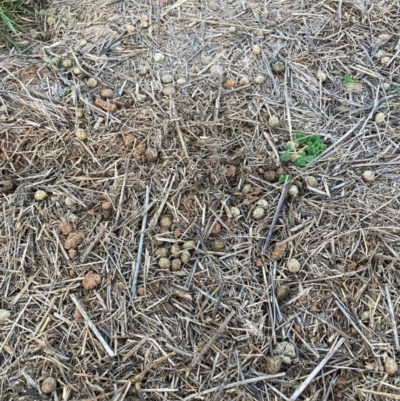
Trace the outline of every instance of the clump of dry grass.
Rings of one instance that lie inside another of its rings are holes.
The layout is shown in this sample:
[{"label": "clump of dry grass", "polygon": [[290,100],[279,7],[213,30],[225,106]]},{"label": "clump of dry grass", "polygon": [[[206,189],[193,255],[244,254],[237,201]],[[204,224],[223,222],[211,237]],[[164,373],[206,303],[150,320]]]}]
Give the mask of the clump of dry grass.
[{"label": "clump of dry grass", "polygon": [[[22,37],[23,57],[1,48],[1,128],[0,308],[12,313],[0,325],[0,392],[10,399],[25,395],[38,397],[46,377],[56,378],[57,397],[67,399],[235,400],[288,399],[393,399],[400,386],[398,375],[386,374],[387,359],[398,356],[399,276],[398,95],[389,89],[396,85],[398,41],[394,27],[398,21],[394,5],[365,7],[362,2],[330,5],[311,2],[250,3],[218,2],[136,3],[85,0],[81,2],[53,2],[47,12],[61,17]],[[304,169],[279,163],[279,154],[295,132],[318,133],[329,148]],[[161,256],[175,260],[177,249],[187,252],[178,269],[162,269],[158,267],[160,247],[168,251]],[[278,373],[267,373],[267,358],[282,358]],[[343,84],[343,75],[350,74],[358,80],[357,87]],[[64,245],[71,232],[81,239],[70,249]],[[392,58],[384,65],[374,55],[381,49]],[[278,176],[288,173],[293,177],[289,186],[278,183]],[[285,341],[294,352],[290,356],[277,352]],[[287,270],[287,261],[296,258],[302,269]],[[252,218],[260,203],[265,214],[261,220]],[[385,124],[375,124],[376,113],[385,113]],[[365,170],[374,172],[374,181],[363,180]],[[37,202],[35,192],[45,191],[47,198]],[[86,285],[88,276],[96,277],[95,285]],[[72,60],[71,67],[61,67],[64,59]],[[85,140],[78,139],[75,132],[86,132]],[[290,184],[298,188],[297,197],[289,190]]]}]

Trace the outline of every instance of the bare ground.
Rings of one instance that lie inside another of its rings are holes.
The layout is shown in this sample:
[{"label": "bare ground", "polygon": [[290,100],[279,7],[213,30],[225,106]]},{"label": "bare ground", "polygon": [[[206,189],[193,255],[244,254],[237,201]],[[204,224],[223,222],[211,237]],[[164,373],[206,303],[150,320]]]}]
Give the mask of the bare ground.
[{"label": "bare ground", "polygon": [[[16,39],[24,51],[18,52],[3,44],[0,50],[1,101],[0,288],[0,308],[11,313],[0,325],[0,400],[56,400],[400,400],[400,378],[396,363],[400,355],[398,332],[400,310],[399,117],[399,5],[396,1],[268,2],[144,1],[56,0],[37,18],[39,25]],[[289,162],[281,166],[277,156],[296,132],[318,133],[329,149],[306,167],[300,168]],[[196,241],[188,263],[173,262],[177,270],[159,268],[161,249],[192,240]],[[278,180],[265,180],[280,168],[291,175],[299,195],[288,194]],[[261,198],[267,202],[263,220],[253,220],[253,212]],[[72,229],[77,235],[76,252],[68,250],[65,234]],[[46,377],[56,378],[56,390],[46,396],[43,392]],[[289,272],[287,262],[296,257],[302,269],[297,273]],[[344,74],[350,74],[359,84],[343,85]],[[112,89],[114,95],[108,100],[99,96],[104,88]],[[362,176],[365,171],[373,171],[375,180],[366,183]],[[78,128],[85,130],[88,140],[80,141],[75,134]],[[268,124],[272,115],[279,116],[279,127]],[[174,76],[171,84],[161,82],[165,73]],[[279,73],[272,70],[278,60],[285,67]],[[43,201],[34,198],[39,189],[47,196]],[[270,363],[283,361],[281,368],[274,371]],[[223,76],[217,77],[214,65],[222,66]],[[89,88],[89,78],[97,79],[98,86]],[[384,112],[385,120],[378,124],[376,114]],[[262,53],[254,55],[253,46],[258,45]],[[175,93],[167,94],[165,87],[173,86]],[[276,243],[284,250],[278,256]],[[324,83],[318,71],[327,75]]]}]

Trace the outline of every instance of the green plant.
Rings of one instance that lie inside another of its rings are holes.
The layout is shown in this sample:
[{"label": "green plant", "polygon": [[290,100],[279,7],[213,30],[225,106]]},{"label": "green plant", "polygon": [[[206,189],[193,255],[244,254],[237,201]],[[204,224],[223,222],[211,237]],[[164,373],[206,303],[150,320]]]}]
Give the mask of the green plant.
[{"label": "green plant", "polygon": [[400,96],[400,86],[395,86],[391,88],[392,92],[394,92],[398,95]]},{"label": "green plant", "polygon": [[26,10],[25,7],[26,0],[10,0],[8,1],[0,1],[0,33],[6,40],[12,44],[17,47],[16,45],[10,36],[10,34],[17,34],[22,28],[19,24],[18,20],[22,12]]},{"label": "green plant", "polygon": [[288,174],[284,175],[281,175],[279,178],[279,182],[283,184],[291,180],[291,176]]},{"label": "green plant", "polygon": [[295,133],[294,137],[295,141],[293,142],[291,141],[287,143],[286,149],[280,156],[281,161],[285,162],[290,160],[299,167],[303,167],[314,159],[325,150],[327,146],[322,141],[319,135],[316,134],[312,135],[307,135],[303,133]]},{"label": "green plant", "polygon": [[359,82],[349,74],[345,74],[343,80],[344,84],[356,84]]}]

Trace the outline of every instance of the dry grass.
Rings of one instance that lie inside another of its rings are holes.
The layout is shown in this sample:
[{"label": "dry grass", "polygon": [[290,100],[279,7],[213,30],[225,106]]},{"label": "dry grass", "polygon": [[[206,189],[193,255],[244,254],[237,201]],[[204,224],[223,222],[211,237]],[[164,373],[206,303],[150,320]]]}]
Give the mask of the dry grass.
[{"label": "dry grass", "polygon": [[[1,140],[0,257],[0,308],[11,311],[10,319],[0,324],[0,392],[2,400],[40,400],[41,384],[46,376],[57,378],[57,390],[48,398],[54,400],[372,400],[393,400],[399,398],[400,376],[385,373],[385,358],[399,359],[399,192],[399,95],[391,89],[400,85],[398,56],[400,49],[397,2],[340,1],[336,2],[193,2],[68,0],[54,1],[47,12],[57,17],[41,21],[41,28],[15,39],[25,51],[19,54],[3,45],[0,50]],[[298,197],[281,196],[283,185],[265,181],[263,172],[278,168],[276,156],[296,131],[321,134],[329,149],[311,165],[299,170],[289,163],[285,166],[299,189]],[[175,272],[158,268],[155,253],[160,244],[168,247],[190,240],[197,241],[191,261]],[[266,360],[283,340],[293,345],[295,353],[276,375],[266,371]],[[82,238],[77,257],[71,260],[58,227],[60,221],[68,221]],[[172,96],[163,96],[161,77],[166,73],[187,79]],[[104,87],[113,89],[115,112],[104,111],[96,100]],[[98,287],[86,291],[81,285],[87,272],[97,272],[103,280]],[[253,221],[251,213],[260,197],[269,202],[265,219]],[[271,249],[281,241],[288,246],[282,260],[271,260]],[[343,74],[351,74],[361,84],[353,92],[343,85]],[[285,263],[293,256],[303,265],[299,274],[289,273]],[[290,287],[289,298],[279,302],[275,291],[284,284]],[[159,218],[168,214],[174,223],[169,230],[160,230]],[[158,152],[158,161],[151,161],[142,154],[146,146]],[[364,170],[374,170],[377,179],[366,184],[361,177]],[[391,59],[385,67],[374,55],[383,49]],[[285,64],[285,73],[275,74],[270,67],[278,60]],[[224,67],[221,80],[209,73],[215,63]],[[78,127],[87,130],[88,141],[79,141],[74,133]],[[273,130],[267,123],[271,115],[279,116],[281,125]],[[44,190],[49,198],[39,203],[33,198],[36,190]],[[378,126],[373,119],[378,111],[386,114],[386,122]],[[317,189],[306,186],[304,175],[318,179]],[[59,60],[72,59],[72,69],[59,68]],[[214,239],[221,239],[226,247],[212,252]],[[328,76],[325,84],[316,79],[319,68]],[[269,230],[273,233],[266,252],[261,251]],[[87,86],[89,76],[99,81],[93,90]],[[259,57],[250,50],[255,43],[263,50]],[[231,216],[232,206],[240,207],[241,217]],[[226,78],[235,81],[233,89],[224,89]],[[265,82],[256,85],[253,78],[262,73]],[[15,189],[5,192],[8,179],[14,181]],[[126,23],[136,27],[134,34],[124,31]],[[84,73],[78,77],[71,71],[78,66]],[[162,62],[153,60],[156,53],[164,54]],[[247,86],[238,84],[242,76],[249,79]],[[149,188],[149,205],[145,206],[146,188]],[[150,27],[142,27],[145,15]],[[138,287],[132,297],[129,288]]]}]

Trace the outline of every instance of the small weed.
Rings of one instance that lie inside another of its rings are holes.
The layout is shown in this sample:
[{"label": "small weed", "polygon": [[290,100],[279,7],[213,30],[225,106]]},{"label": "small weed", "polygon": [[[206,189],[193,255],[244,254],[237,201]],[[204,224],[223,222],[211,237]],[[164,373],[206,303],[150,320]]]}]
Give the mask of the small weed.
[{"label": "small weed", "polygon": [[287,143],[286,149],[280,156],[281,161],[285,162],[290,160],[299,167],[303,167],[314,159],[325,150],[327,146],[322,141],[319,135],[307,135],[303,133],[296,133],[294,136],[295,141],[293,142],[291,141]]},{"label": "small weed", "polygon": [[291,176],[288,174],[284,175],[281,175],[279,178],[279,182],[283,184],[290,181],[291,180]]},{"label": "small weed", "polygon": [[400,96],[400,86],[395,86],[391,88],[392,92],[394,92],[398,95]]},{"label": "small weed", "polygon": [[10,0],[8,1],[0,1],[0,33],[6,40],[12,44],[17,47],[16,45],[10,36],[12,34],[16,34],[23,29],[19,24],[18,20],[22,12],[26,11],[25,6],[26,0]]},{"label": "small weed", "polygon": [[345,74],[343,80],[344,84],[356,84],[359,82],[349,74]]}]

